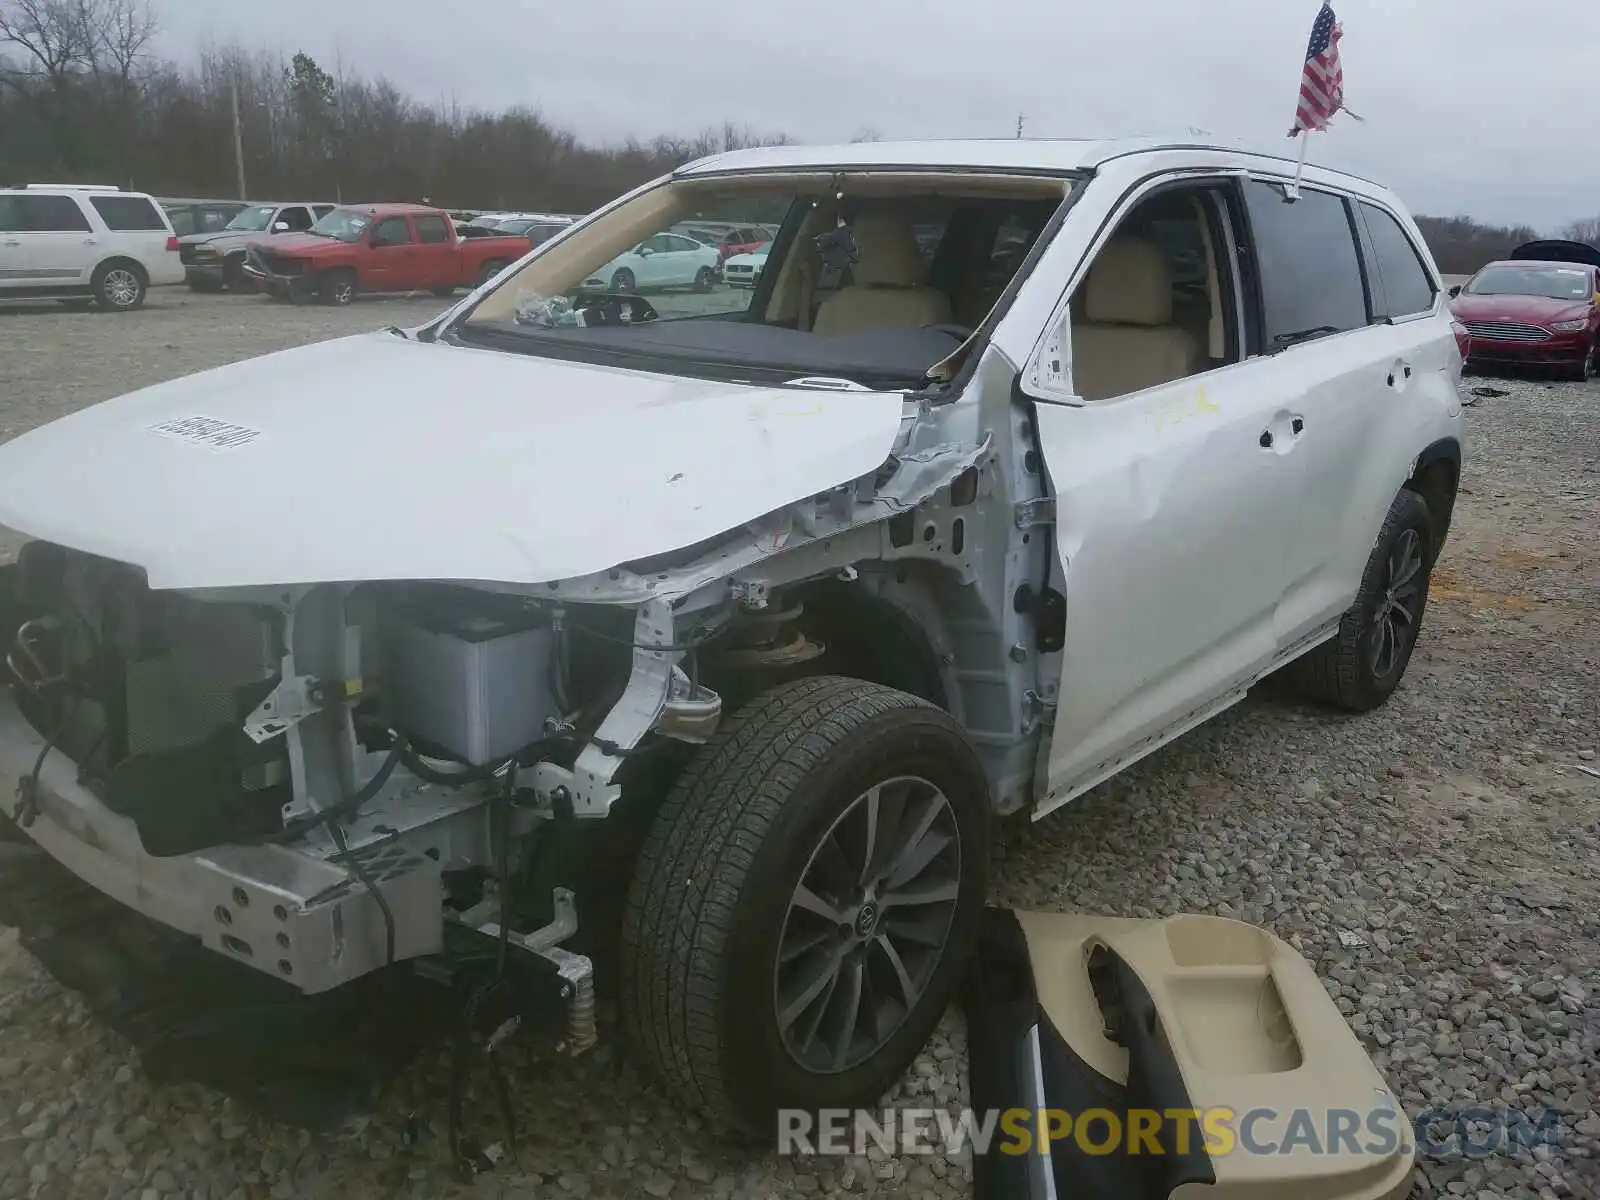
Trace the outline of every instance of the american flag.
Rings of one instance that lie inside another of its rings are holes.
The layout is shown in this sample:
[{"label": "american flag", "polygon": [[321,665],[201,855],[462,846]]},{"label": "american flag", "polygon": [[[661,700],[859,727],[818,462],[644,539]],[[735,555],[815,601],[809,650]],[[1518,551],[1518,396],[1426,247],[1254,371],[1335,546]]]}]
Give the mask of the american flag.
[{"label": "american flag", "polygon": [[1334,115],[1343,109],[1343,79],[1338,47],[1342,32],[1330,3],[1325,0],[1312,28],[1304,65],[1294,126],[1288,134],[1291,138],[1304,132],[1325,130]]}]

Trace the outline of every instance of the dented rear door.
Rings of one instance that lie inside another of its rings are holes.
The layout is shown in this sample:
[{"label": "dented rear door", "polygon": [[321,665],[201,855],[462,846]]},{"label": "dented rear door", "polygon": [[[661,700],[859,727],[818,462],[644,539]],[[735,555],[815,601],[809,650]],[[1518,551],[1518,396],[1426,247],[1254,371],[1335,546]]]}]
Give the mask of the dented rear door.
[{"label": "dented rear door", "polygon": [[1075,406],[1040,402],[1035,408],[1045,461],[1055,498],[1057,547],[1065,575],[1066,623],[1062,673],[1041,812],[1063,802],[1232,700],[1271,662],[1280,648],[1275,619],[1289,579],[1291,543],[1300,524],[1302,473],[1295,389],[1279,371],[1260,371],[1261,360],[1248,361],[1111,400]]}]

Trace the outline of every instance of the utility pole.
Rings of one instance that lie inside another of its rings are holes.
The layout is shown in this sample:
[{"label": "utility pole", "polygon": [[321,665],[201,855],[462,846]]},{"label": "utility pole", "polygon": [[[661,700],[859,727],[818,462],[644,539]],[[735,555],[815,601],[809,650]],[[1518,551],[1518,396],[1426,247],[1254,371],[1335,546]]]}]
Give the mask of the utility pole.
[{"label": "utility pole", "polygon": [[1016,126],[1016,139],[1020,140],[1022,138],[1025,118],[1024,114],[1019,113]]},{"label": "utility pole", "polygon": [[231,99],[234,152],[236,164],[238,195],[241,200],[247,199],[238,90],[236,72],[231,80]]}]

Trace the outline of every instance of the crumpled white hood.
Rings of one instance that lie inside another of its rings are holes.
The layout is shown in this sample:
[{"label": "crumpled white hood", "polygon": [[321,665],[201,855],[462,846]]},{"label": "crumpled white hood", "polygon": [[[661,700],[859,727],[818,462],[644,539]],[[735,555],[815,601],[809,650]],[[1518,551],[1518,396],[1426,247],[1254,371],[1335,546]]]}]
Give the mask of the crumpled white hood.
[{"label": "crumpled white hood", "polygon": [[187,588],[424,578],[537,584],[585,575],[631,560],[689,546],[878,468],[892,448],[903,410],[899,394],[752,388],[560,362],[509,353],[425,344],[378,332],[295,349],[154,386],[84,410],[0,445],[0,523],[26,534],[143,567],[153,588]]}]

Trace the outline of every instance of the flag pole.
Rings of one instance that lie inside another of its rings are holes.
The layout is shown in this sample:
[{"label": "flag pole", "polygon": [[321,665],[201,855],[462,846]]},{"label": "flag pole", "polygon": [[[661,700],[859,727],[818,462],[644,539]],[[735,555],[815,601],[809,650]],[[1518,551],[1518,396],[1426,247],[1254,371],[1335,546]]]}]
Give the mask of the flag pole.
[{"label": "flag pole", "polygon": [[1300,185],[1306,160],[1309,138],[1311,131],[1303,128],[1299,133],[1300,149],[1295,174],[1292,182],[1286,191],[1286,199],[1291,202],[1299,200],[1300,195]]}]

